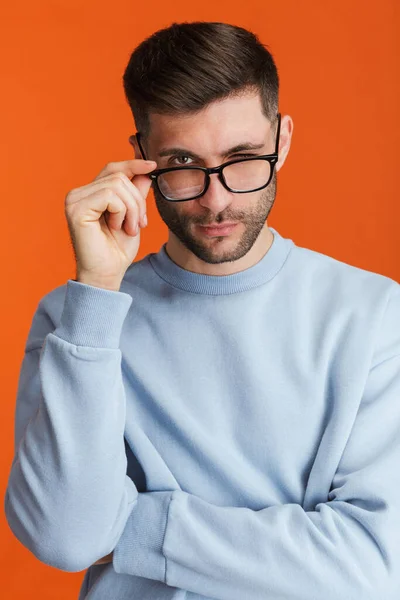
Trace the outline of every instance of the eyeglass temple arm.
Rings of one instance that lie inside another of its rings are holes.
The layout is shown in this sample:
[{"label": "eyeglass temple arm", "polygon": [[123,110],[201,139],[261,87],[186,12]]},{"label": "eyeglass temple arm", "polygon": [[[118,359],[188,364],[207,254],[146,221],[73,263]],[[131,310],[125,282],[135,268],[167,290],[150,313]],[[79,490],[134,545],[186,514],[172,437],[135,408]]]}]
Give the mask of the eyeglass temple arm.
[{"label": "eyeglass temple arm", "polygon": [[135,135],[140,151],[142,156],[143,160],[147,160],[147,159],[144,152],[141,142],[140,143],[141,136],[140,132],[137,132]]},{"label": "eyeglass temple arm", "polygon": [[281,113],[277,113],[278,121],[277,133],[276,138],[276,142],[275,153],[278,157],[279,159],[279,153],[278,155],[279,147],[280,134],[281,122]]}]

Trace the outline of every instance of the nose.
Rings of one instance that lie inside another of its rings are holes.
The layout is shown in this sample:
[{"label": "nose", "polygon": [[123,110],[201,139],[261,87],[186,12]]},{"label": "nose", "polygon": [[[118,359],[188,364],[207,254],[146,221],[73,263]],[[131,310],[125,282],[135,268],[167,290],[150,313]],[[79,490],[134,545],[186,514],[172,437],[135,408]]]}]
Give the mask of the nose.
[{"label": "nose", "polygon": [[198,201],[201,205],[206,207],[215,214],[222,212],[233,200],[233,193],[225,189],[220,180],[217,173],[210,174],[210,181],[209,186],[205,194],[198,199]]}]

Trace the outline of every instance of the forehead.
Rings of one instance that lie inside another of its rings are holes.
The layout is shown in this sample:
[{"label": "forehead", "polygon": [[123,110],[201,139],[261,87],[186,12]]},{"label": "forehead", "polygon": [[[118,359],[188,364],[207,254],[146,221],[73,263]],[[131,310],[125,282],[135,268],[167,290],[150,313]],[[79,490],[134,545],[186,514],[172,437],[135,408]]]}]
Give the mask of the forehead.
[{"label": "forehead", "polygon": [[150,113],[150,133],[148,143],[149,150],[153,156],[160,149],[170,147],[183,147],[194,151],[201,155],[221,155],[225,149],[244,142],[265,143],[270,129],[270,123],[263,114],[259,94],[246,94],[248,95],[215,101],[197,113],[174,116]]}]

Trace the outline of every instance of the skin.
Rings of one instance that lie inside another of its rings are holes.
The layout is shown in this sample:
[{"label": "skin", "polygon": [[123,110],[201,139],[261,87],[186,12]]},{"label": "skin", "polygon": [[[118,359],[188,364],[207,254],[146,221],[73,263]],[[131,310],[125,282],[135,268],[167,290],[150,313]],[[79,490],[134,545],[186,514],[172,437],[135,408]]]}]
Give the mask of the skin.
[{"label": "skin", "polygon": [[[207,275],[228,275],[249,268],[261,260],[272,244],[273,234],[265,223],[275,200],[276,190],[276,174],[284,164],[290,147],[294,123],[289,115],[283,115],[281,121],[281,128],[279,148],[279,160],[275,168],[274,176],[268,187],[256,192],[237,194],[228,191],[223,187],[216,174],[211,175],[210,186],[206,193],[198,199],[177,203],[166,201],[153,186],[156,203],[160,216],[169,229],[169,235],[166,247],[167,253],[174,262],[186,270]],[[243,142],[262,143],[263,147],[256,150],[245,150],[242,154],[269,154],[275,150],[275,129],[262,113],[261,101],[258,94],[252,92],[242,96],[215,101],[196,114],[173,116],[150,113],[150,136],[142,141],[147,159],[156,160],[158,168],[187,165],[213,167],[241,155],[222,156],[223,151]],[[239,223],[229,236],[207,237],[197,229],[197,225],[219,224],[225,221]],[[158,152],[165,147],[178,147],[196,153],[202,160],[196,160],[190,157],[159,157]],[[142,158],[135,137],[131,136],[129,140],[135,150],[135,158]]]},{"label": "skin", "polygon": [[[215,175],[211,175],[211,182],[206,194],[197,199],[179,203],[168,202],[153,188],[157,207],[162,219],[169,229],[169,235],[166,247],[168,255],[180,267],[196,273],[210,275],[229,275],[251,267],[261,260],[272,244],[273,236],[266,221],[274,203],[276,192],[276,174],[284,164],[290,147],[294,123],[289,115],[283,115],[281,121],[279,159],[276,165],[274,176],[268,187],[260,191],[244,194],[235,194],[226,190]],[[188,165],[213,167],[232,159],[233,155],[223,157],[223,151],[241,143],[250,142],[264,145],[261,149],[242,151],[246,154],[269,154],[275,150],[275,131],[262,112],[259,94],[250,93],[243,96],[216,101],[194,115],[173,116],[150,114],[150,138],[142,140],[147,159],[156,160],[158,168]],[[197,224],[221,223],[231,221],[240,223],[229,236],[207,237],[195,229]],[[175,146],[191,151],[202,157],[200,161],[182,157],[169,163],[171,157],[159,157],[158,152],[163,148]],[[128,139],[135,151],[135,158],[142,158],[136,139],[132,136]],[[104,564],[112,562],[113,552],[93,564]]]}]

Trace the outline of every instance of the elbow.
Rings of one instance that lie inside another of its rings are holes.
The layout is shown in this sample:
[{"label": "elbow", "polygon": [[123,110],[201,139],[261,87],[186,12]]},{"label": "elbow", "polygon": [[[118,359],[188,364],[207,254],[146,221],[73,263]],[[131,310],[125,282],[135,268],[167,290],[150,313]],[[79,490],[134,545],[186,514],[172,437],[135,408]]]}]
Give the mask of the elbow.
[{"label": "elbow", "polygon": [[60,548],[60,546],[56,544],[51,545],[37,544],[34,548],[30,548],[35,557],[41,562],[56,569],[67,572],[80,572],[85,570],[98,559],[97,555],[93,560],[88,560],[87,554],[81,556],[75,549],[75,552],[69,552],[67,548]]},{"label": "elbow", "polygon": [[59,527],[55,530],[51,527],[43,523],[38,524],[36,521],[26,519],[26,512],[22,512],[23,518],[20,517],[11,500],[7,489],[5,496],[4,503],[4,510],[7,522],[11,531],[21,544],[26,548],[41,562],[62,571],[71,572],[79,572],[85,570],[103,556],[107,554],[110,550],[102,554],[93,547],[89,548],[85,547],[81,544],[73,544],[68,538],[68,534]]}]

